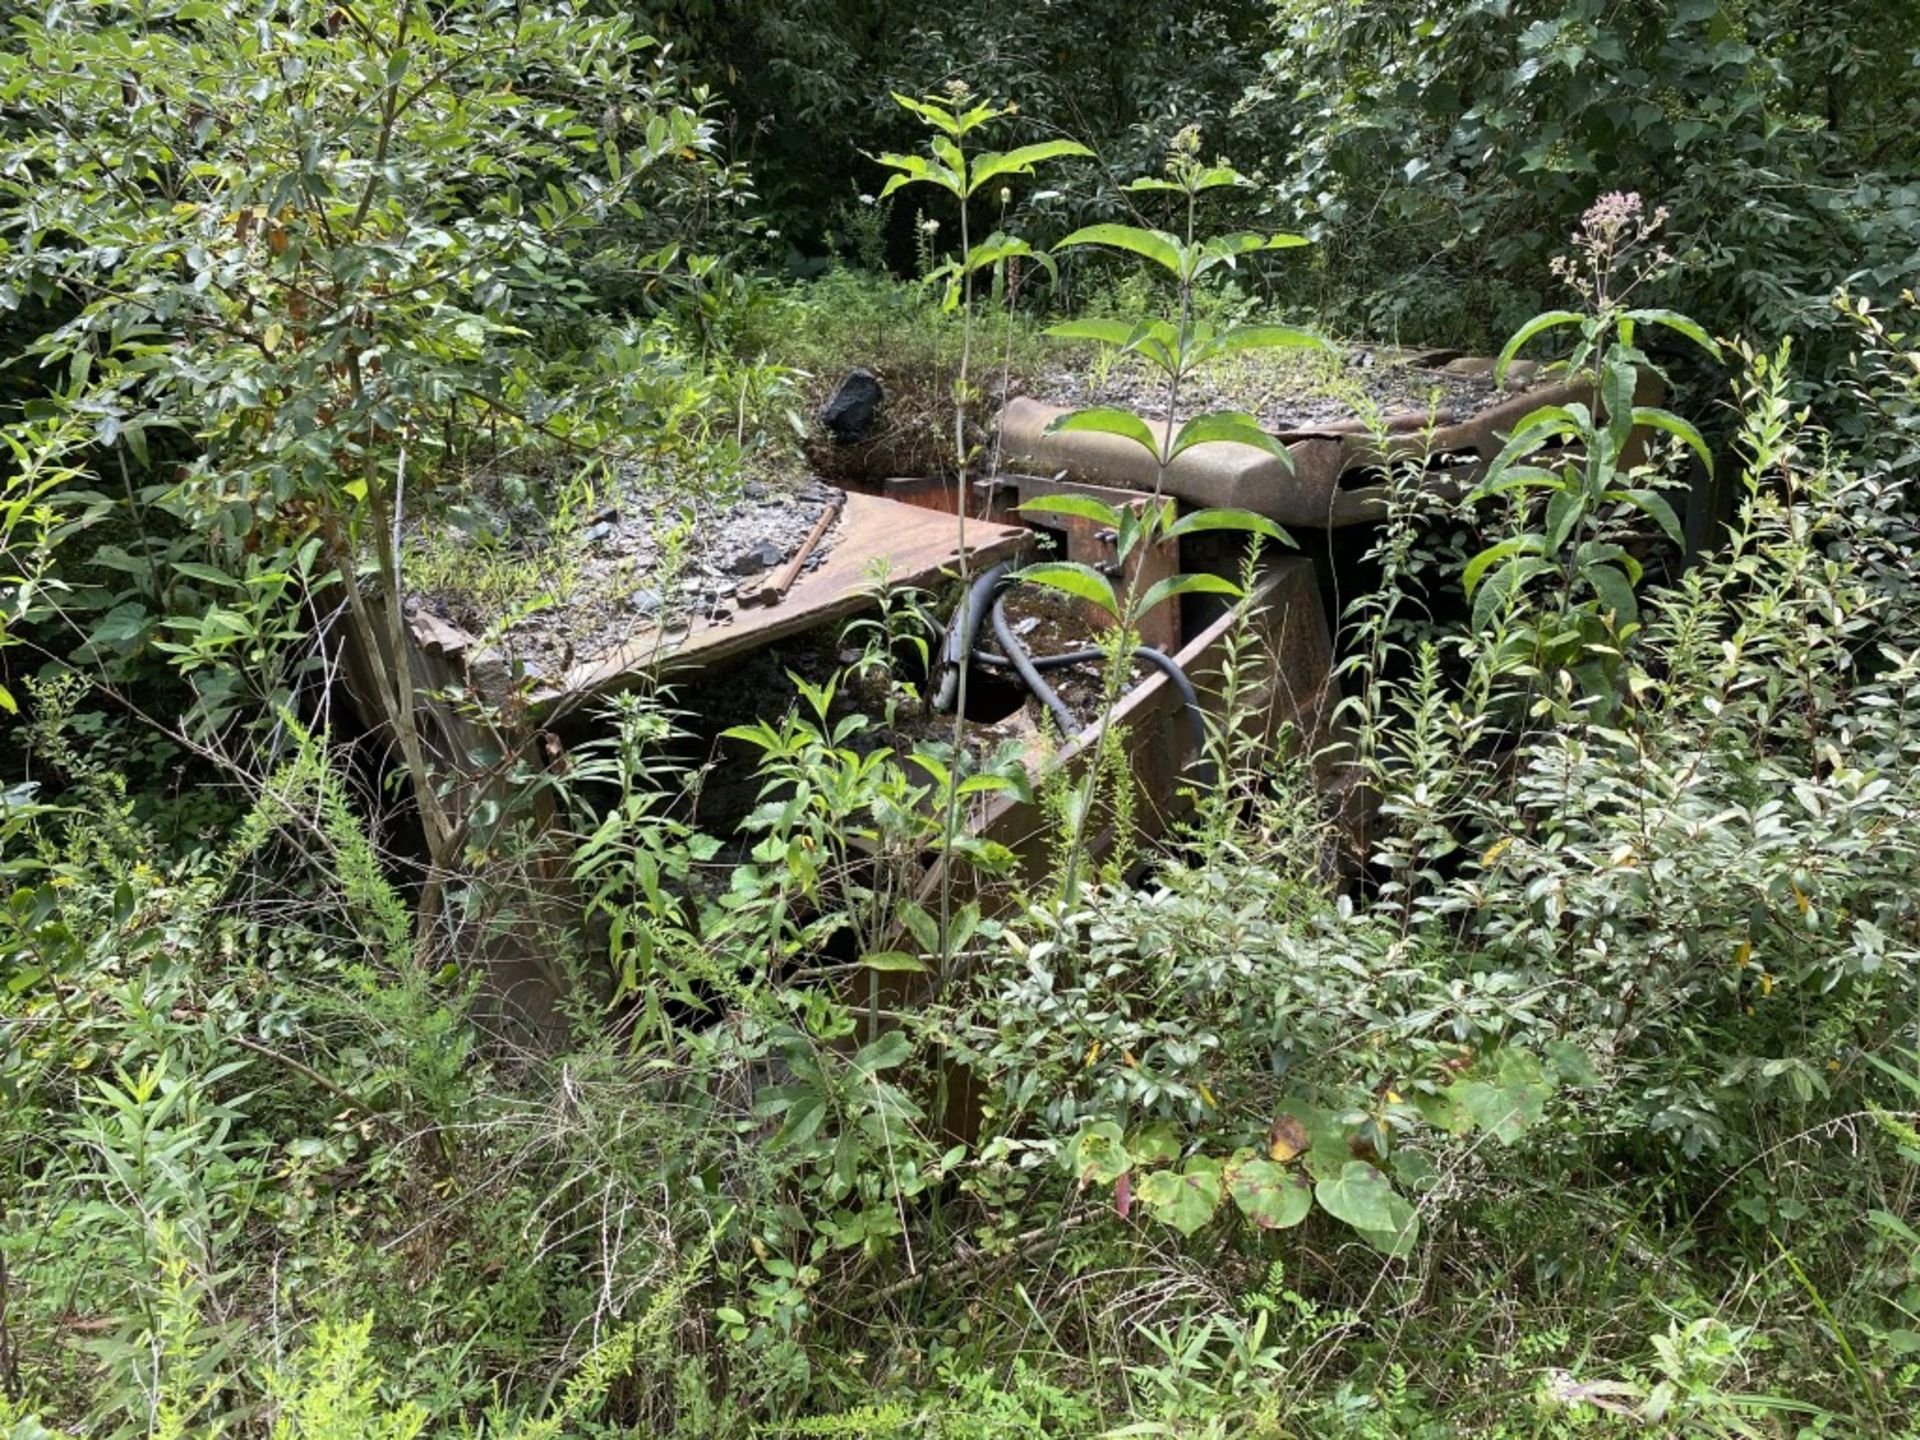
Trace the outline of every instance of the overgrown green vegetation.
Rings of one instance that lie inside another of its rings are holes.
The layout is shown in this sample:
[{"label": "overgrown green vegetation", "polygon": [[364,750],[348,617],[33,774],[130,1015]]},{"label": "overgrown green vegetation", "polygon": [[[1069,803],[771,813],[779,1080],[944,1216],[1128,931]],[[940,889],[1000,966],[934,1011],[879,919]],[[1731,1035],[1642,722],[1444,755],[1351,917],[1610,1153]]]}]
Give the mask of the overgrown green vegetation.
[{"label": "overgrown green vegetation", "polygon": [[[897,6],[782,2],[661,11],[562,0],[0,0],[0,1437],[1896,1436],[1920,1433],[1920,466],[1912,16],[1779,3],[991,5],[909,23]],[[1151,452],[1154,504],[1057,495],[1029,512],[1115,532],[1111,570],[1044,561],[1024,575],[1116,619],[1099,692],[1110,714],[1140,623],[1184,595],[1234,615],[1208,745],[1211,780],[1150,852],[1127,841],[1135,803],[1118,728],[1053,776],[927,710],[952,597],[886,589],[751,716],[707,725],[671,676],[601,712],[534,719],[530,680],[507,669],[471,692],[423,678],[405,656],[406,607],[424,594],[501,622],[540,612],[574,582],[608,487],[707,505],[833,467],[927,477],[992,471],[996,411],[1052,374],[1140,365],[1178,417],[1187,385],[1253,397],[1295,352],[1385,438],[1329,340],[1429,342],[1555,360],[1593,387],[1517,422],[1473,487],[1431,485],[1413,447],[1376,477],[1386,496],[1331,587],[1337,722],[1324,735],[1260,726],[1275,662],[1250,599],[1260,552],[1314,551],[1268,518],[1163,504],[1171,462],[1209,443],[1281,448],[1238,412],[1158,425],[1095,406],[1059,423]],[[965,823],[984,803],[1029,798],[1050,818],[1053,864],[1027,869]],[[850,367],[886,384],[886,430],[837,448],[809,428]],[[1258,538],[1219,571],[1133,587],[1128,565],[1175,537]]]}]

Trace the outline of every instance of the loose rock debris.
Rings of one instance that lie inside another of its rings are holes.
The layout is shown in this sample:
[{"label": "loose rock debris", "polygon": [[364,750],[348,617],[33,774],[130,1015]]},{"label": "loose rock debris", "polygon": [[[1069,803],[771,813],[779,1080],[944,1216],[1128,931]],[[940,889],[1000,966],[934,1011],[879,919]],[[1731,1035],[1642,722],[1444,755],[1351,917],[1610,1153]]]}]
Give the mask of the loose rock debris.
[{"label": "loose rock debris", "polygon": [[[645,630],[674,631],[696,622],[727,623],[754,590],[775,576],[803,547],[840,492],[810,476],[785,485],[753,480],[727,499],[710,498],[684,487],[653,487],[629,478],[585,526],[569,533],[534,526],[506,541],[471,538],[451,529],[417,530],[413,545],[473,546],[476,566],[506,553],[546,551],[548,585],[527,597],[520,613],[486,605],[458,588],[459,564],[438,567],[451,571],[455,582],[417,590],[408,600],[409,615],[424,611],[483,640],[523,677],[538,684],[555,680],[574,666],[607,656]],[[800,573],[811,573],[822,565],[838,542],[838,516],[804,556]]]},{"label": "loose rock debris", "polygon": [[[1373,412],[1381,417],[1433,414],[1440,423],[1452,423],[1486,409],[1512,392],[1494,386],[1490,374],[1464,374],[1410,362],[1389,352],[1358,350],[1332,356],[1286,351],[1251,354],[1205,366],[1182,380],[1178,419],[1221,409],[1250,412],[1267,431],[1278,434],[1354,424]],[[1136,357],[1118,357],[1109,365],[1055,370],[1030,392],[1052,404],[1066,406],[1118,406],[1153,420],[1165,419],[1166,378]]]}]

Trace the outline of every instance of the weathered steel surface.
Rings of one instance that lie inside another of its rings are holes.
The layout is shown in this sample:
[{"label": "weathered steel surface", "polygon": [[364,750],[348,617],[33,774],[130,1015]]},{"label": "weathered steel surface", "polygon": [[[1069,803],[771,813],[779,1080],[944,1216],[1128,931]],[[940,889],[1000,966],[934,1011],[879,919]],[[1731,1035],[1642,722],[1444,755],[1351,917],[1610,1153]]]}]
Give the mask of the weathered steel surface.
[{"label": "weathered steel surface", "polygon": [[[875,603],[874,576],[882,571],[892,585],[928,585],[960,563],[959,525],[955,516],[873,495],[849,492],[833,548],[818,569],[799,576],[778,604],[739,612],[723,622],[700,620],[683,629],[644,628],[610,655],[576,666],[554,686],[535,692],[531,701],[537,710],[564,700],[570,705],[616,692],[649,674],[706,667],[763,648],[777,640],[853,616]],[[1023,527],[972,519],[966,523],[966,550],[975,569],[1015,555],[1032,541],[1032,533]]]}]

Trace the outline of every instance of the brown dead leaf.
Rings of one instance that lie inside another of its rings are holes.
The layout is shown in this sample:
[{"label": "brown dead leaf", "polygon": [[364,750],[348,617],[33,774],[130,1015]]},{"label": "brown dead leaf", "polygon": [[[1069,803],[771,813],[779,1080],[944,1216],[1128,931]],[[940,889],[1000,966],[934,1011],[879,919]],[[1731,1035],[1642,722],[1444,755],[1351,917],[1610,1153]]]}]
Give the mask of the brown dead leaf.
[{"label": "brown dead leaf", "polygon": [[1283,1163],[1290,1161],[1305,1151],[1311,1140],[1301,1119],[1291,1115],[1281,1115],[1275,1119],[1270,1129],[1268,1139],[1268,1155],[1274,1162]]}]

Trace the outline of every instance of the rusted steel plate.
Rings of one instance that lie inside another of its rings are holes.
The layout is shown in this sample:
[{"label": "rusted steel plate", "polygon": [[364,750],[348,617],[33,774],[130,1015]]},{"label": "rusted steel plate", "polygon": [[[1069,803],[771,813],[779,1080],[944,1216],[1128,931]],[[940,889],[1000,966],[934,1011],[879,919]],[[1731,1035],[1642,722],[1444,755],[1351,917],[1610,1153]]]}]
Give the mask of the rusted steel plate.
[{"label": "rusted steel plate", "polygon": [[[878,566],[895,586],[929,585],[960,564],[959,521],[952,515],[872,495],[849,492],[832,549],[818,568],[797,577],[778,604],[742,610],[723,623],[696,620],[689,628],[663,630],[646,626],[611,654],[576,666],[558,683],[535,693],[531,701],[537,710],[563,700],[569,704],[615,692],[654,672],[703,668],[758,650],[780,639],[851,617],[874,603],[874,577]],[[1033,540],[1025,527],[969,519],[966,524],[966,548],[975,569],[1015,555]]]}]

